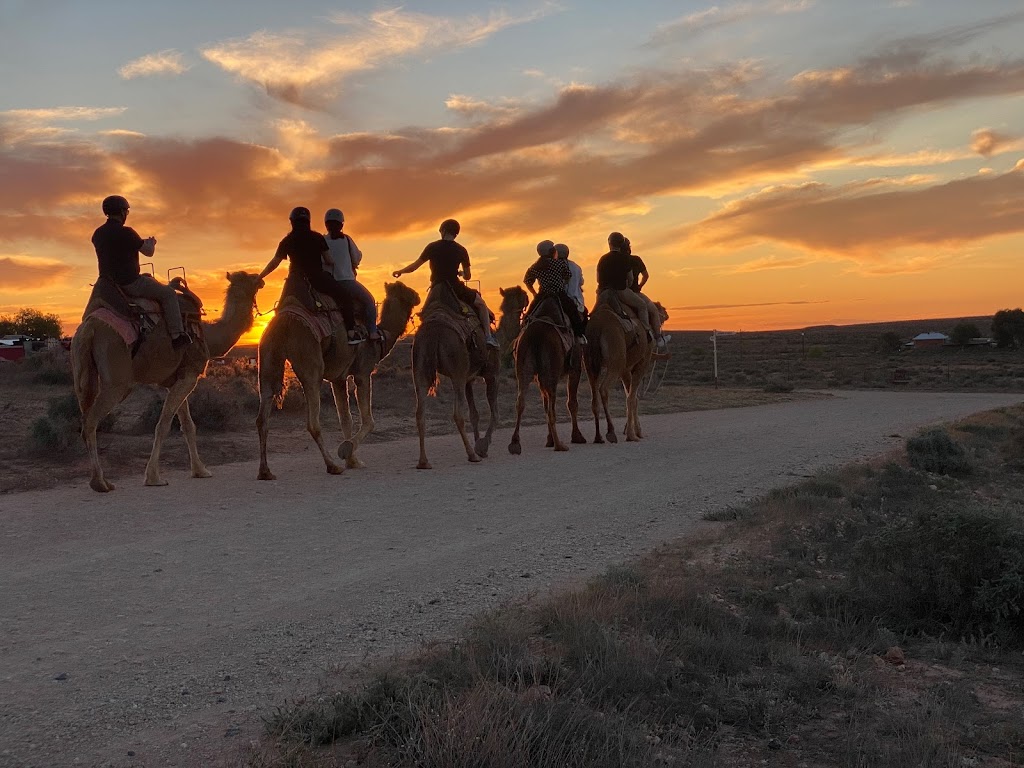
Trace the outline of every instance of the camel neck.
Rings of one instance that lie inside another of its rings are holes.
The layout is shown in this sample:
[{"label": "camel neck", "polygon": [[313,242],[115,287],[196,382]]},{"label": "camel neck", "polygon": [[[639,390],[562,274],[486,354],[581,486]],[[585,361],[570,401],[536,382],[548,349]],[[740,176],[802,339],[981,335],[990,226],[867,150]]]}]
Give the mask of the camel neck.
[{"label": "camel neck", "polygon": [[237,342],[240,337],[252,327],[254,308],[252,299],[244,295],[244,291],[238,289],[234,286],[229,286],[221,318],[215,322],[203,324],[204,332],[211,357],[218,357],[227,353]]}]

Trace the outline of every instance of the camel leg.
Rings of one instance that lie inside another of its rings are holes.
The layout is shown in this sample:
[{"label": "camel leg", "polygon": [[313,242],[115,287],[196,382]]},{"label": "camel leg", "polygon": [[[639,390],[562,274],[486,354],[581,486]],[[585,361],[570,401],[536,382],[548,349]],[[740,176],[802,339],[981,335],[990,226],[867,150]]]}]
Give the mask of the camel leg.
[{"label": "camel leg", "polygon": [[416,404],[415,416],[419,441],[420,454],[416,469],[431,469],[431,465],[428,460],[425,449],[425,404],[428,396],[427,392],[428,386],[427,384],[414,377]]},{"label": "camel leg", "polygon": [[478,441],[480,437],[479,430],[479,413],[475,401],[475,396],[473,388],[473,379],[467,381],[465,389],[470,424],[473,430],[474,441]]},{"label": "camel leg", "polygon": [[466,451],[468,460],[475,463],[482,460],[470,443],[465,428],[465,413],[468,407],[465,391],[465,384],[461,384],[453,378],[452,382],[454,393],[454,398],[453,418]]},{"label": "camel leg", "polygon": [[162,479],[159,469],[160,454],[163,442],[169,433],[174,416],[195,387],[198,377],[188,377],[174,382],[168,390],[154,434],[154,440],[152,450],[145,471],[145,486],[162,486],[167,485],[167,481]]},{"label": "camel leg", "polygon": [[336,464],[329,455],[324,444],[320,419],[320,385],[323,375],[323,370],[321,366],[315,366],[316,371],[304,371],[298,377],[304,393],[307,409],[307,429],[317,445],[325,464],[326,470],[329,474],[336,475],[343,473],[344,468]]},{"label": "camel leg", "polygon": [[337,456],[346,461],[346,467],[355,468],[364,466],[353,455],[357,444],[353,437],[353,423],[351,409],[351,398],[354,394],[358,400],[355,384],[350,384],[347,376],[340,379],[330,381],[336,410],[343,438],[337,449]]},{"label": "camel leg", "polygon": [[192,478],[207,478],[212,477],[212,473],[205,467],[198,454],[196,442],[196,426],[191,416],[188,402],[186,397],[177,411],[180,427],[185,440],[189,455]]},{"label": "camel leg", "polygon": [[476,451],[479,456],[483,457],[487,456],[495,428],[498,420],[497,397],[498,381],[496,372],[485,377],[486,398],[488,403],[489,413],[489,418],[487,430],[483,438],[476,441]]},{"label": "camel leg", "polygon": [[618,440],[612,420],[609,407],[609,385],[607,379],[601,383],[600,395],[607,427],[606,437],[609,442],[617,444]]},{"label": "camel leg", "polygon": [[593,443],[602,445],[605,441],[600,430],[601,423],[600,418],[600,411],[601,395],[600,390],[602,383],[600,375],[590,377],[591,391],[591,399],[592,411],[595,422],[595,437]]},{"label": "camel leg", "polygon": [[639,417],[639,404],[640,392],[644,381],[643,377],[634,377],[632,391],[634,403],[633,414],[633,428],[635,437],[639,440],[643,438],[643,434]]},{"label": "camel leg", "polygon": [[627,371],[622,376],[623,387],[626,395],[626,418],[625,433],[627,442],[635,442],[639,440],[636,434],[636,423],[635,419],[638,406],[638,402],[639,380],[633,376],[631,372]]},{"label": "camel leg", "polygon": [[560,439],[557,429],[557,411],[556,407],[557,393],[557,379],[556,377],[552,387],[552,382],[547,382],[546,387],[542,388],[544,402],[547,420],[549,435],[549,440],[552,444],[556,452],[562,452],[570,450]]},{"label": "camel leg", "polygon": [[522,451],[520,436],[520,432],[521,422],[525,407],[526,396],[530,383],[530,379],[519,376],[517,384],[516,413],[516,421],[514,431],[508,449],[509,453],[513,455],[520,455]]},{"label": "camel leg", "polygon": [[349,467],[361,469],[366,467],[354,453],[370,433],[374,431],[374,410],[373,383],[369,374],[352,379],[352,385],[355,390],[355,401],[359,408],[359,428],[352,440],[352,452],[345,460]]},{"label": "camel leg", "polygon": [[283,392],[284,369],[285,361],[283,356],[273,355],[268,350],[261,346],[259,353],[259,386],[260,404],[256,422],[259,437],[260,453],[260,465],[257,478],[261,480],[275,480],[276,476],[270,471],[267,458],[267,445],[269,429],[269,421],[274,405],[275,394]]},{"label": "camel leg", "polygon": [[90,392],[92,401],[87,410],[83,405],[83,417],[82,436],[89,454],[92,471],[89,487],[98,492],[109,492],[116,487],[105,479],[99,458],[96,435],[97,425],[112,409],[126,397],[130,389],[129,384],[108,384],[105,388],[101,383],[97,390],[94,386]]},{"label": "camel leg", "polygon": [[572,427],[571,443],[575,444],[585,444],[586,440],[579,427],[578,420],[579,402],[578,393],[582,372],[578,359],[575,359],[568,373],[567,388],[567,409],[570,415]]}]

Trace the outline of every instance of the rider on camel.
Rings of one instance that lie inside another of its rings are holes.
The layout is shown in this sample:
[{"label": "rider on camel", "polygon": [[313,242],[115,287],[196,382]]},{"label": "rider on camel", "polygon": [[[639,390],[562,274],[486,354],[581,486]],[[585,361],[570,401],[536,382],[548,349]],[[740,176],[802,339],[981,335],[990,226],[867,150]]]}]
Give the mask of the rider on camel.
[{"label": "rider on camel", "polygon": [[482,326],[488,346],[496,349],[500,346],[491,329],[491,314],[479,292],[469,287],[459,279],[459,267],[463,279],[471,280],[471,269],[468,251],[454,240],[460,232],[460,224],[455,219],[447,219],[438,227],[441,238],[428,244],[415,262],[392,273],[395,278],[415,271],[424,264],[429,263],[431,268],[431,286],[441,283],[446,283],[451,287],[457,298],[475,309]]},{"label": "rider on camel", "polygon": [[331,208],[325,214],[324,220],[327,231],[326,240],[329,248],[333,267],[328,267],[325,263],[325,268],[347,291],[352,302],[357,301],[363,305],[364,317],[370,341],[379,341],[381,336],[377,326],[377,308],[372,294],[357,280],[356,276],[363,254],[351,237],[342,231],[345,221],[343,212],[339,209]]},{"label": "rider on camel", "polygon": [[155,253],[156,237],[142,239],[134,229],[125,225],[130,208],[128,201],[123,196],[113,195],[102,200],[102,211],[107,217],[106,222],[95,230],[92,239],[98,261],[99,277],[112,280],[127,297],[154,299],[159,302],[171,340],[172,348],[177,349],[192,343],[191,337],[185,332],[177,295],[173,287],[163,284],[150,275],[140,273],[139,253],[151,259]]},{"label": "rider on camel", "polygon": [[311,215],[308,208],[300,206],[292,210],[289,217],[292,229],[281,241],[274,256],[258,277],[263,279],[277,268],[285,258],[290,260],[288,280],[305,279],[311,288],[333,298],[341,312],[348,335],[348,344],[353,345],[363,341],[356,330],[353,305],[350,294],[345,287],[324,270],[324,264],[334,268],[330,249],[324,236],[311,230]]},{"label": "rider on camel", "polygon": [[[545,297],[552,296],[556,298],[570,322],[574,334],[581,344],[585,344],[585,321],[579,312],[576,304],[566,291],[572,274],[566,261],[556,258],[557,251],[554,243],[548,239],[537,244],[538,260],[528,268],[522,280],[534,299],[526,313],[526,318],[530,316]],[[541,285],[539,293],[534,287],[536,281]]]},{"label": "rider on camel", "polygon": [[625,250],[626,239],[620,232],[612,232],[608,237],[609,252],[602,256],[597,265],[598,296],[605,291],[610,291],[624,304],[634,310],[639,320],[651,338],[655,339],[659,348],[663,350],[667,341],[662,337],[660,312],[643,297],[630,289],[632,282],[632,266],[629,256]]}]

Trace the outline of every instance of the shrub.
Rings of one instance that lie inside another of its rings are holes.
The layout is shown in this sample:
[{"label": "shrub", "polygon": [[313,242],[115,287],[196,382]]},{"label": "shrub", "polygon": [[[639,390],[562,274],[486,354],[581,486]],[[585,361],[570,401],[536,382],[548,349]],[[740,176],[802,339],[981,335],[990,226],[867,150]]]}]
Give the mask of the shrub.
[{"label": "shrub", "polygon": [[1019,645],[1024,635],[1024,522],[1011,512],[958,505],[952,508],[926,509],[885,521],[855,545],[850,565],[849,594],[865,618],[877,618],[894,630],[907,632],[950,633],[979,638],[994,638]]},{"label": "shrub", "polygon": [[794,391],[794,386],[789,382],[778,379],[770,379],[764,388],[764,391],[768,393],[786,393]]},{"label": "shrub", "polygon": [[202,378],[188,398],[189,410],[198,428],[213,431],[228,431],[234,426],[242,411],[242,403],[232,390],[233,379],[214,379]]},{"label": "shrub", "polygon": [[48,417],[40,417],[32,425],[30,435],[30,445],[34,452],[45,455],[62,455],[70,451],[77,443],[79,436],[79,431],[73,423],[59,420],[54,420]]},{"label": "shrub", "polygon": [[25,367],[29,370],[34,371],[32,378],[33,383],[48,385],[71,385],[73,381],[69,354],[62,349],[46,349],[25,359]]},{"label": "shrub", "polygon": [[915,468],[923,471],[949,475],[969,473],[972,469],[972,463],[964,448],[952,439],[944,429],[931,429],[918,436],[909,438],[906,445],[907,455],[911,465]]}]

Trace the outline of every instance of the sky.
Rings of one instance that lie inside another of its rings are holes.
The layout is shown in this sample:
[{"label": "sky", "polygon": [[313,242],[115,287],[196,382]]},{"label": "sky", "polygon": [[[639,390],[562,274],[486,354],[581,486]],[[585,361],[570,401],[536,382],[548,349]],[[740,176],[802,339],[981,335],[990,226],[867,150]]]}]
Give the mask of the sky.
[{"label": "sky", "polygon": [[[1024,8],[1018,0],[781,0],[736,2],[571,0],[497,3],[463,0],[404,3],[317,1],[0,0],[0,315],[28,306],[61,315],[66,333],[75,330],[97,270],[90,235],[102,222],[100,200],[121,193],[133,206],[129,222],[143,237],[157,236],[155,273],[182,266],[215,320],[230,270],[260,271],[288,230],[288,211],[305,204],[318,226],[327,207],[342,208],[349,233],[365,254],[360,278],[379,299],[392,270],[414,261],[445,218],[457,218],[485,299],[497,310],[499,288],[519,284],[542,239],[564,242],[585,272],[587,303],[593,303],[594,269],[610,231],[623,231],[651,271],[647,293],[668,307],[672,329],[759,330],[904,319],[985,315],[1022,304],[1020,268],[1024,239]],[[274,305],[286,270],[282,266],[259,297],[262,310]],[[425,267],[403,280],[424,293],[429,275]],[[243,341],[257,339],[266,316]]]}]

